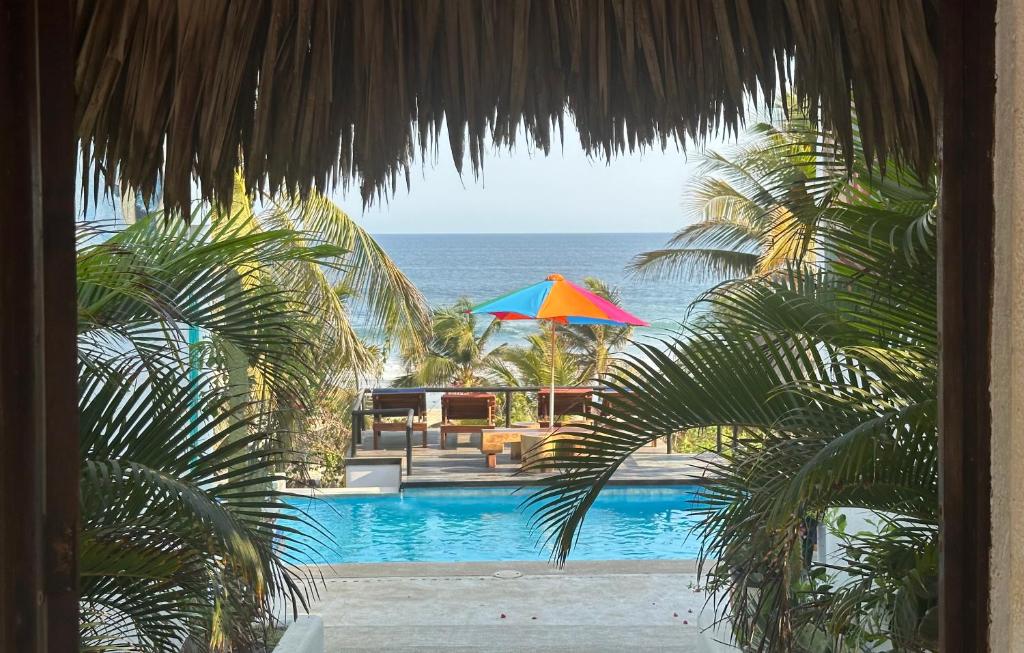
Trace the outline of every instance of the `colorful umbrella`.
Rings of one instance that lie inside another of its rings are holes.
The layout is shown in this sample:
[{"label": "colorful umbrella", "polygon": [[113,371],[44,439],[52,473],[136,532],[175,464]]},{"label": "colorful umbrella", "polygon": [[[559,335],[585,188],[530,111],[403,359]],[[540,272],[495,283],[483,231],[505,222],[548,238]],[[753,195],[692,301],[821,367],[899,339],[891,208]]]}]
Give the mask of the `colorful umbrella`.
[{"label": "colorful umbrella", "polygon": [[[556,329],[557,324],[607,325],[620,326],[650,326],[646,322],[593,293],[566,280],[560,274],[551,274],[546,280],[473,307],[469,312],[476,314],[490,314],[501,320],[549,320],[551,327],[552,353],[554,358]],[[554,428],[555,365],[552,359],[551,390],[549,397],[549,424]]]}]

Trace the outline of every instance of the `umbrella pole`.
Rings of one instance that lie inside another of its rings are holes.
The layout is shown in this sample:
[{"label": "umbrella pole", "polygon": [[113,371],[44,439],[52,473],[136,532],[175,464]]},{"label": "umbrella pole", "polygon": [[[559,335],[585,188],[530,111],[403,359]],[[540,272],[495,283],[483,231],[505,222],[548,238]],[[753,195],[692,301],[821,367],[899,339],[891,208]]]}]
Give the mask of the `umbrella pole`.
[{"label": "umbrella pole", "polygon": [[554,320],[551,320],[551,385],[549,399],[549,429],[553,432],[555,428],[554,420],[555,392],[555,376],[556,354],[556,324]]}]

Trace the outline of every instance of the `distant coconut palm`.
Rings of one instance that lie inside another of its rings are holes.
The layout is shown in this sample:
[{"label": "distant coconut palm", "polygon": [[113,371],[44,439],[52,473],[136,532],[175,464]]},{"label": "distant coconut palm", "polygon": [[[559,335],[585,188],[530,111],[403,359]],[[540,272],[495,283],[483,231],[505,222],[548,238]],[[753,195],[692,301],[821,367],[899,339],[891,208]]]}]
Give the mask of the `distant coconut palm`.
[{"label": "distant coconut palm", "polygon": [[[696,176],[684,193],[684,207],[691,222],[675,233],[664,248],[641,253],[630,263],[629,268],[638,277],[665,280],[691,279],[696,277],[735,278],[781,269],[789,261],[807,258],[822,211],[840,192],[848,188],[843,176],[822,169],[823,159],[819,155],[821,135],[802,120],[795,119],[781,127],[761,123],[749,129],[744,144],[727,153],[709,152],[702,157]],[[838,165],[837,160],[826,165]]]},{"label": "distant coconut palm", "polygon": [[503,385],[520,386],[547,386],[551,383],[552,361],[554,361],[554,382],[556,386],[572,386],[580,384],[586,379],[578,355],[569,350],[566,334],[560,331],[556,338],[553,351],[550,335],[539,332],[526,336],[524,345],[506,345],[492,357],[489,369],[490,377]]},{"label": "distant coconut palm", "polygon": [[459,386],[469,386],[485,384],[489,381],[487,371],[501,348],[488,349],[490,342],[501,329],[501,321],[493,320],[481,329],[476,316],[468,312],[473,305],[467,298],[461,298],[454,305],[437,308],[431,314],[430,336],[424,349],[419,351],[407,351],[402,357],[407,372],[392,384],[399,387],[436,386],[452,385]]},{"label": "distant coconut palm", "polygon": [[[562,329],[566,348],[575,355],[576,364],[580,367],[580,374],[583,379],[600,379],[609,371],[615,354],[621,351],[626,347],[633,332],[633,328],[629,326],[589,325],[565,325]],[[621,292],[616,288],[595,277],[585,277],[583,283],[588,290],[618,306],[621,302]]]}]

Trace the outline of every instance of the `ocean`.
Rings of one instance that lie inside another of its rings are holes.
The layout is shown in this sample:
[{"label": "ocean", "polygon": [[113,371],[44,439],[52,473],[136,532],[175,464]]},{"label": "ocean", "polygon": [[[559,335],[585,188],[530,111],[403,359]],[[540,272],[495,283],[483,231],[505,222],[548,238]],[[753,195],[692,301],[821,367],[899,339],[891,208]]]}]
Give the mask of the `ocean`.
[{"label": "ocean", "polygon": [[[376,235],[377,240],[402,270],[420,289],[431,306],[448,305],[463,297],[479,303],[544,279],[548,274],[557,273],[580,285],[586,276],[595,276],[621,290],[623,308],[651,323],[651,328],[637,330],[637,336],[665,334],[685,319],[690,303],[714,282],[640,281],[627,273],[626,266],[637,253],[662,248],[671,234],[649,233],[617,234],[496,234]],[[505,324],[494,343],[513,343],[537,329],[537,323],[525,321]],[[390,361],[384,378],[392,378],[397,372],[395,361]]]}]

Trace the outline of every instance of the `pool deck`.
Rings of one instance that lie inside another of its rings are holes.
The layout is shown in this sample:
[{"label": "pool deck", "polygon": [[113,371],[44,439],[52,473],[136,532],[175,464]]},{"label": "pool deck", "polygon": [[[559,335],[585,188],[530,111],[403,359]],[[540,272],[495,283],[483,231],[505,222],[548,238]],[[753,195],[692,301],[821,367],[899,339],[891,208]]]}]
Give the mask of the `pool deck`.
[{"label": "pool deck", "polygon": [[[570,561],[563,570],[545,562],[512,561],[456,563],[384,563],[321,565],[312,570],[322,582],[308,612],[323,619],[326,651],[424,653],[432,651],[538,653],[705,651],[697,616],[705,606],[705,595],[699,588],[695,560],[621,560],[617,561]],[[507,451],[498,455],[496,468],[488,468],[475,436],[460,435],[458,447],[451,436],[449,449],[439,449],[437,430],[429,430],[427,448],[414,447],[412,475],[403,474],[402,487],[521,485],[542,480],[542,474],[519,474],[519,461],[512,461]],[[615,473],[613,484],[685,484],[711,481],[706,464],[714,455],[667,454],[664,443],[635,452]],[[357,457],[402,457],[404,466],[404,433],[383,433],[380,450],[371,449],[372,435],[366,431]]]},{"label": "pool deck", "polygon": [[[544,474],[519,474],[519,461],[511,461],[507,446],[505,452],[497,455],[497,468],[486,467],[484,454],[479,451],[479,437],[461,433],[457,448],[454,434],[449,436],[449,449],[440,449],[438,431],[428,430],[428,447],[419,447],[419,434],[414,434],[413,465],[412,475],[407,474],[405,468],[405,435],[401,433],[383,433],[381,440],[381,449],[372,449],[372,434],[368,431],[364,432],[363,443],[359,448],[357,457],[371,457],[376,456],[403,457],[403,487],[416,487],[442,485],[480,486],[487,485],[523,485],[543,479]],[[707,462],[715,458],[714,454],[668,454],[662,441],[657,447],[643,447],[622,464],[612,477],[612,483],[633,484],[661,484],[706,483],[713,479],[707,468]]]},{"label": "pool deck", "polygon": [[319,598],[311,605],[310,613],[322,615],[325,631],[325,651],[457,651],[464,653],[479,651],[536,652],[673,651],[688,653],[701,650],[697,615],[705,605],[705,595],[698,589],[695,562],[689,561],[570,562],[564,570],[539,562],[365,564],[319,567],[324,576]]}]

